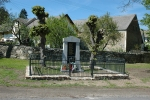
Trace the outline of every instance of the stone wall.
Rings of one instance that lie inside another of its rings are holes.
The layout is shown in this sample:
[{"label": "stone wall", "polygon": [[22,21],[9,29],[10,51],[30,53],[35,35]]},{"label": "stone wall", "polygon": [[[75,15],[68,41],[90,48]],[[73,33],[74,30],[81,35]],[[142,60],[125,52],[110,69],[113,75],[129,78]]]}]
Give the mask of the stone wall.
[{"label": "stone wall", "polygon": [[[121,59],[124,58],[126,63],[150,63],[150,54],[149,52],[145,52],[131,53],[125,53],[109,52],[99,52],[98,56],[97,57],[98,60],[100,60],[100,59],[105,57],[110,58],[117,58]],[[10,57],[11,58],[25,59],[29,59],[29,54],[33,53],[36,49],[37,51],[39,50],[28,46],[6,46],[0,45],[0,56],[2,56],[8,58]],[[50,49],[52,50],[47,50],[47,55],[45,55],[53,59],[54,57],[57,60],[61,60],[62,58],[62,50],[60,49]],[[81,52],[80,50],[80,60],[85,61],[89,61],[90,57],[90,52],[86,50],[82,50]]]},{"label": "stone wall", "polygon": [[33,52],[33,51],[32,47],[26,46],[16,46],[8,45],[10,46],[0,45],[0,51],[2,55],[1,54],[2,57],[11,58],[26,59],[30,58],[29,57],[29,54]]}]

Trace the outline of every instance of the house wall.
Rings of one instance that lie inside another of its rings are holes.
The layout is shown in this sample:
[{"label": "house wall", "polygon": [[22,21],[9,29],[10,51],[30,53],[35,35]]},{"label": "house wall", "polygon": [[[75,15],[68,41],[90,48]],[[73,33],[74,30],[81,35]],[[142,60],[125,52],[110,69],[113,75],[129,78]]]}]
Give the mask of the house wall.
[{"label": "house wall", "polygon": [[114,45],[110,45],[110,44],[106,46],[105,51],[111,51],[122,52],[126,52],[126,31],[119,31],[121,35],[121,39]]},{"label": "house wall", "polygon": [[19,25],[18,24],[20,23],[16,22],[14,24],[12,33],[17,34],[18,30],[19,30],[18,27]]},{"label": "house wall", "polygon": [[[142,38],[139,26],[138,22],[136,17],[135,17],[129,26],[127,30],[127,48],[126,49],[127,51],[136,50],[138,49],[139,51],[141,48],[142,42]],[[139,48],[137,48],[138,45]]]}]

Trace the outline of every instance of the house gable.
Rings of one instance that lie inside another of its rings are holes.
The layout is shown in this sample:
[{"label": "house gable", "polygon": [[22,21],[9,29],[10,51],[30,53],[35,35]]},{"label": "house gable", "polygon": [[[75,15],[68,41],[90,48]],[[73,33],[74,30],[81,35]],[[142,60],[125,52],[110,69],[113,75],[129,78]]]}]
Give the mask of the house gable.
[{"label": "house gable", "polygon": [[140,29],[138,22],[137,16],[134,16],[134,17],[127,29],[127,45],[126,49],[127,51],[141,49],[141,44],[143,43],[142,38],[141,32]]},{"label": "house gable", "polygon": [[118,27],[117,29],[118,31],[127,30],[132,21],[136,15],[134,14],[130,15],[120,16],[116,16],[112,17],[113,21],[116,22],[116,23]]}]

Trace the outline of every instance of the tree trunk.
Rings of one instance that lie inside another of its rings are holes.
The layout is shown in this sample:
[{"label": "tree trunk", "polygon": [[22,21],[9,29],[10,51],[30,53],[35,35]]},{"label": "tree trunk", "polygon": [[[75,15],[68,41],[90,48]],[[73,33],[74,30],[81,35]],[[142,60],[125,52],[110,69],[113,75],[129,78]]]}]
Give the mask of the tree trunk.
[{"label": "tree trunk", "polygon": [[[91,31],[90,35],[91,34],[90,38],[92,45],[92,50],[90,59],[90,63],[91,75],[93,78],[93,73],[95,60],[94,57],[95,59],[95,53],[94,55],[95,50],[94,45],[95,47],[94,35]],[[93,53],[93,51],[94,51],[94,52]]]},{"label": "tree trunk", "polygon": [[45,46],[46,40],[45,35],[40,35],[41,40],[39,41],[41,41],[40,46],[40,57],[42,66],[46,67],[44,66],[46,66],[45,61],[46,56],[45,55]]}]

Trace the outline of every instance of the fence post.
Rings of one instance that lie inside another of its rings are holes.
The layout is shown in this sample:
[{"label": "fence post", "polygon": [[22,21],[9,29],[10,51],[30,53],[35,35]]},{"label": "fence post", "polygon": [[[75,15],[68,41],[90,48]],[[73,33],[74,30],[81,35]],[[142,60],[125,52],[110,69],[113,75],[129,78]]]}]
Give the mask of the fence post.
[{"label": "fence post", "polygon": [[125,61],[122,63],[124,63],[123,74],[125,74]]},{"label": "fence post", "polygon": [[69,76],[71,77],[72,65],[73,64],[69,63]]},{"label": "fence post", "polygon": [[29,75],[32,76],[31,69],[31,58],[30,56],[29,63]]},{"label": "fence post", "polygon": [[94,60],[91,60],[91,75],[93,79],[93,74],[94,64]]}]

